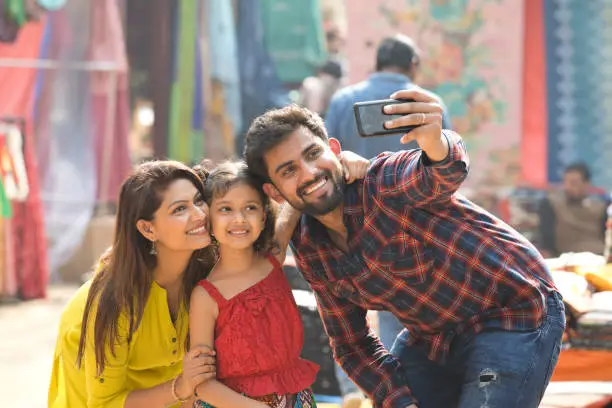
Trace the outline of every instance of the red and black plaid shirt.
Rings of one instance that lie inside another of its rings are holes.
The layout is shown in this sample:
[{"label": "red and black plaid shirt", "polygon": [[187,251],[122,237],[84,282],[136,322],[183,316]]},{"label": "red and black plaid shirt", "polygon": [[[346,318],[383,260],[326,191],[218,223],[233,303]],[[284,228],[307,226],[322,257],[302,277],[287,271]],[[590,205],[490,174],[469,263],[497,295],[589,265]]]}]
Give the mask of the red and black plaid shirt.
[{"label": "red and black plaid shirt", "polygon": [[509,330],[530,330],[538,327],[543,317],[546,295],[555,288],[541,256],[534,246],[512,228],[455,192],[468,173],[468,158],[462,139],[453,132],[445,131],[450,147],[449,156],[443,162],[432,164],[420,150],[381,154],[373,160],[365,179],[347,187],[344,204],[344,222],[348,231],[349,253],[345,254],[332,244],[325,228],[312,217],[303,216],[293,236],[292,245],[298,266],[315,292],[320,312],[336,358],[347,373],[373,400],[376,407],[405,408],[414,401],[401,373],[399,362],[386,352],[376,337],[371,334],[366,322],[366,310],[389,310],[409,329],[411,342],[425,346],[431,360],[444,361],[454,335],[465,332],[477,333],[485,327]]}]

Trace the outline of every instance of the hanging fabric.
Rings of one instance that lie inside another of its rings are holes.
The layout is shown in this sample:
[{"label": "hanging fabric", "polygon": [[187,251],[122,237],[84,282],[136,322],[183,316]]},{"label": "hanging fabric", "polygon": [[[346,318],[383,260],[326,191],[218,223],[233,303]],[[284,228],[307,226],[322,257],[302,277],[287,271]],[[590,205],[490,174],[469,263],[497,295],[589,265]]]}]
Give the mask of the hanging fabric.
[{"label": "hanging fabric", "polygon": [[[239,57],[234,11],[231,2],[224,0],[211,0],[208,4],[207,17],[209,53],[208,60],[210,75],[213,82],[211,86],[211,97],[213,104],[213,114],[218,115],[217,120],[220,129],[218,134],[223,136],[217,143],[223,143],[223,157],[233,153],[235,149],[235,137],[242,129],[242,121],[240,83]],[[215,112],[214,110],[216,99],[221,101],[221,109]],[[210,133],[209,138],[214,138],[218,133]]]},{"label": "hanging fabric", "polygon": [[[11,219],[13,215],[13,208],[16,198],[20,197],[19,186],[19,174],[27,181],[27,175],[16,167],[25,167],[20,128],[13,124],[0,124],[0,299],[16,299],[19,294],[19,284],[18,269],[15,263],[15,234],[14,225]],[[11,152],[9,139],[15,138],[15,134],[19,135],[20,142],[12,143],[13,147],[19,145],[19,149],[14,156]],[[28,198],[26,193],[24,198]]]},{"label": "hanging fabric", "polygon": [[176,12],[174,26],[175,43],[173,60],[174,64],[173,71],[173,81],[171,91],[170,115],[168,152],[170,158],[187,163],[194,161],[193,153],[190,149],[191,145],[191,134],[190,129],[194,103],[195,68],[197,23],[198,19],[197,6],[196,2],[195,1],[178,2]]},{"label": "hanging fabric", "polygon": [[11,43],[15,42],[21,28],[27,23],[31,21],[38,21],[46,11],[54,11],[62,8],[65,4],[67,0],[0,0],[0,43]]},{"label": "hanging fabric", "polygon": [[23,201],[13,201],[14,217],[10,220],[11,228],[7,250],[7,257],[12,256],[11,260],[14,270],[13,275],[17,280],[13,283],[18,285],[18,295],[23,299],[30,299],[45,298],[49,273],[47,258],[46,237],[44,228],[43,211],[38,182],[38,173],[32,138],[27,136],[24,127],[22,131],[23,139],[23,152],[29,190]]},{"label": "hanging fabric", "polygon": [[[90,2],[89,23],[90,37],[88,43],[87,57],[90,62],[105,62],[112,61],[118,68],[113,73],[105,72],[93,72],[89,75],[90,83],[90,114],[94,124],[95,150],[97,157],[96,167],[98,175],[97,196],[98,202],[105,203],[113,202],[119,194],[121,184],[131,170],[128,141],[130,116],[128,66],[123,27],[118,6],[116,0],[98,0]],[[115,80],[113,85],[113,75]]]},{"label": "hanging fabric", "polygon": [[24,0],[5,0],[6,4],[6,13],[8,14],[9,18],[16,22],[19,27],[23,26],[26,23],[27,19],[26,9]]},{"label": "hanging fabric", "polygon": [[302,0],[298,1],[284,0],[261,0],[260,2],[266,48],[274,61],[279,78],[286,83],[301,83],[304,78],[314,75],[317,67],[326,59],[326,46],[319,0]]},{"label": "hanging fabric", "polygon": [[12,205],[10,200],[6,192],[4,185],[3,179],[0,177],[0,219],[6,219],[11,218],[13,213],[12,209]]},{"label": "hanging fabric", "polygon": [[22,202],[27,198],[29,191],[26,166],[23,151],[23,137],[18,126],[11,125],[0,126],[0,169],[2,176],[6,193],[9,199]]},{"label": "hanging fabric", "polygon": [[[7,272],[3,292],[14,298],[29,299],[43,298],[46,294],[49,268],[47,258],[47,239],[43,214],[43,207],[39,187],[39,178],[33,133],[32,110],[36,76],[36,69],[17,69],[4,67],[0,69],[0,89],[10,89],[10,92],[0,92],[0,123],[7,125],[19,125],[23,139],[23,151],[29,191],[24,202],[12,201],[13,218],[5,220],[5,238],[6,258],[5,263]],[[38,59],[45,23],[29,23],[23,27],[14,45],[0,44],[0,54],[5,58]]]},{"label": "hanging fabric", "polygon": [[59,9],[65,6],[66,2],[66,0],[37,0],[37,4],[41,7],[49,11],[54,11]]},{"label": "hanging fabric", "polygon": [[[262,114],[269,109],[285,106],[290,103],[288,92],[280,81],[273,61],[265,47],[264,36],[264,28],[261,15],[260,0],[237,0],[237,18],[238,24],[237,31],[238,47],[240,59],[239,69],[240,73],[242,116],[243,129],[239,130],[242,135],[254,118]],[[243,138],[239,137],[236,141],[236,154],[242,154],[243,144]]]},{"label": "hanging fabric", "polygon": [[7,12],[7,0],[0,0],[0,42],[5,43],[12,43],[16,41],[20,28],[18,24],[11,18]]},{"label": "hanging fabric", "polygon": [[12,205],[6,194],[1,176],[0,178],[0,299],[9,296],[9,291],[6,284],[8,276],[7,261],[7,252],[5,236],[8,222],[12,215]]}]

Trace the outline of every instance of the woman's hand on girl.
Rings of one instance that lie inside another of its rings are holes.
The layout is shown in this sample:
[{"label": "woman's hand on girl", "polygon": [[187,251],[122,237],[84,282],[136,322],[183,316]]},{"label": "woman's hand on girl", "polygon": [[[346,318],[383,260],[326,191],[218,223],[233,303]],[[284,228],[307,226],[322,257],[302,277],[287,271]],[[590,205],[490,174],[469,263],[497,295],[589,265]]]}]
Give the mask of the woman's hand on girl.
[{"label": "woman's hand on girl", "polygon": [[197,386],[206,381],[216,377],[216,368],[215,351],[206,346],[195,346],[190,349],[183,359],[183,372],[177,381],[176,392],[181,399],[187,399],[194,395],[194,391]]},{"label": "woman's hand on girl", "polygon": [[345,178],[347,183],[350,184],[356,180],[364,178],[367,172],[370,162],[366,159],[357,154],[350,151],[341,151],[339,157],[340,161],[344,168],[345,172]]}]

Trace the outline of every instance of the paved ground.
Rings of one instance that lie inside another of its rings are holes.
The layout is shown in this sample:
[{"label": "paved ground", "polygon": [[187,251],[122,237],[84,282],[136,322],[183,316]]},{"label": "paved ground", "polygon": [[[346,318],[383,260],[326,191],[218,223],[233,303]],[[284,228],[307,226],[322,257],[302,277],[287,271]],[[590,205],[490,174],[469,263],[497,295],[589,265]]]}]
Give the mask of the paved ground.
[{"label": "paved ground", "polygon": [[[55,286],[49,289],[49,299],[11,304],[0,304],[0,407],[5,408],[21,407],[36,408],[46,408],[47,391],[58,322],[61,310],[76,288],[76,286]],[[601,398],[602,390],[610,390],[611,384],[593,384],[585,389],[583,384],[556,383],[552,385],[545,400],[545,407],[582,407],[593,401]]]},{"label": "paved ground", "polygon": [[46,407],[48,385],[58,323],[61,310],[76,288],[76,286],[57,286],[50,289],[48,299],[12,304],[0,304],[0,407],[7,408],[19,407],[42,408]]}]

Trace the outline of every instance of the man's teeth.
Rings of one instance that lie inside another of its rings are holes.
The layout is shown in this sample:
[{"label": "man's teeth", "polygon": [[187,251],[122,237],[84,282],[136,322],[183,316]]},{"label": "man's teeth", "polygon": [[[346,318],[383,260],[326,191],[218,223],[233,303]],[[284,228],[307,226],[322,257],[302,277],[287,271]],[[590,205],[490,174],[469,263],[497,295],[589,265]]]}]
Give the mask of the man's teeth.
[{"label": "man's teeth", "polygon": [[195,235],[200,234],[206,231],[206,227],[204,226],[200,226],[202,227],[199,227],[189,231],[187,234],[191,235]]},{"label": "man's teeth", "polygon": [[325,185],[327,181],[326,178],[322,178],[322,179],[310,187],[306,189],[304,193],[307,195],[311,194]]}]

